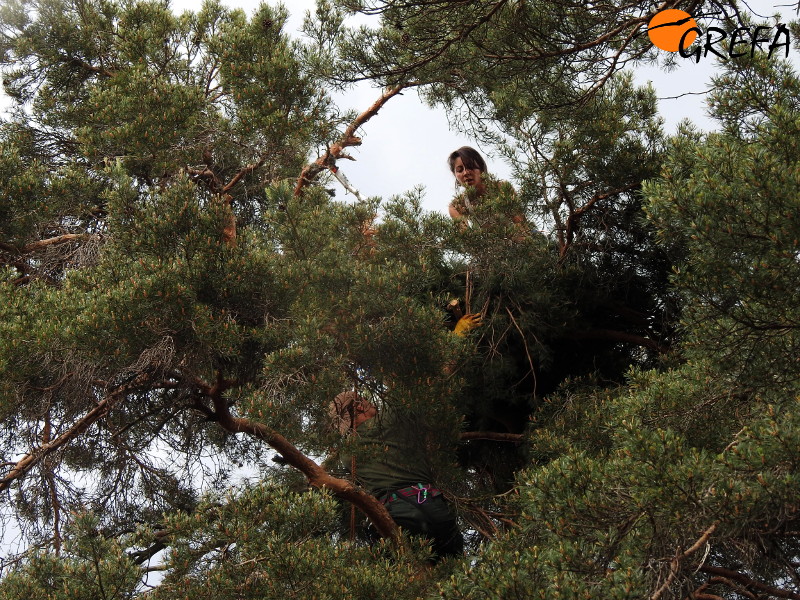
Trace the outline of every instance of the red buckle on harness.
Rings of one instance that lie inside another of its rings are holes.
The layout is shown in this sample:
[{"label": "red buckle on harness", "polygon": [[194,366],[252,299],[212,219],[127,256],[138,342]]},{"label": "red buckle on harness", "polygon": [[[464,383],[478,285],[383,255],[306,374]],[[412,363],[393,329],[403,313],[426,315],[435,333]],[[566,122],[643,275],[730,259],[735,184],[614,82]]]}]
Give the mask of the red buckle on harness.
[{"label": "red buckle on harness", "polygon": [[398,494],[407,497],[416,496],[416,500],[417,504],[422,504],[430,497],[435,497],[441,494],[441,491],[430,486],[430,484],[424,484],[418,483],[413,486],[402,488],[386,494],[382,500],[383,504],[387,504],[398,498]]}]

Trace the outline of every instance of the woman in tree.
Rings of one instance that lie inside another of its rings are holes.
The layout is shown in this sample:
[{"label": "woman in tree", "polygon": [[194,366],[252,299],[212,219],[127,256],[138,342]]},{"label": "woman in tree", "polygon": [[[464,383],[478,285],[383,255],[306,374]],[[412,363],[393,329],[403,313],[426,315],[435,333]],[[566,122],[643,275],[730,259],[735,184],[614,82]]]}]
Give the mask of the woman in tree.
[{"label": "woman in tree", "polygon": [[[448,165],[458,184],[466,189],[451,201],[447,211],[453,219],[462,221],[466,224],[476,220],[476,208],[486,197],[499,198],[513,202],[516,198],[516,194],[510,183],[496,179],[488,174],[485,159],[473,148],[465,145],[449,154]],[[519,212],[515,210],[508,215],[512,222],[521,226],[525,223],[525,217]],[[486,223],[478,223],[482,226]]]}]

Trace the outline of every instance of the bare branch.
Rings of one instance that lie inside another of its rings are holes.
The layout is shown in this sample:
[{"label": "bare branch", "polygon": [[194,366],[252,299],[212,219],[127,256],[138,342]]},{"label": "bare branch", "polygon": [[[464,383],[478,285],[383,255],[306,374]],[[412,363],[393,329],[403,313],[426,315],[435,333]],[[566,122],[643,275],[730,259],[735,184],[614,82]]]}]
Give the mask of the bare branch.
[{"label": "bare branch", "polygon": [[298,178],[294,192],[294,197],[299,197],[305,187],[314,181],[321,171],[335,167],[335,161],[342,157],[343,150],[348,147],[360,145],[362,140],[355,135],[356,130],[363,125],[370,119],[393,97],[401,92],[406,86],[402,84],[386,89],[383,93],[368,109],[360,114],[346,129],[337,141],[330,145],[324,154],[315,161],[305,167]]}]

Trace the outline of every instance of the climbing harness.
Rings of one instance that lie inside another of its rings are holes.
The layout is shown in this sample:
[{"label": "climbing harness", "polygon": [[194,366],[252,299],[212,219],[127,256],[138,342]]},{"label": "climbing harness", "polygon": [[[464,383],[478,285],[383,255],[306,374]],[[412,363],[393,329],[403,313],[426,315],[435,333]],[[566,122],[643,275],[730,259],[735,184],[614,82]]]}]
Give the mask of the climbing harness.
[{"label": "climbing harness", "polygon": [[438,489],[434,488],[428,484],[417,483],[413,486],[399,489],[392,492],[388,492],[378,498],[384,505],[388,504],[395,500],[400,499],[410,502],[409,498],[416,496],[416,504],[423,504],[429,497],[433,498],[441,495],[443,493]]}]

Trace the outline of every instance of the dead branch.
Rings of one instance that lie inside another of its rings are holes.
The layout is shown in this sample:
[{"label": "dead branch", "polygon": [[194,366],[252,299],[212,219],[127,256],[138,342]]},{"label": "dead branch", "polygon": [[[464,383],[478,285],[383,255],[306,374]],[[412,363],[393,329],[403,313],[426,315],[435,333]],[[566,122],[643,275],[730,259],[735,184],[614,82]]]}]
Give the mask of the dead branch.
[{"label": "dead branch", "polygon": [[71,66],[78,67],[95,74],[100,75],[106,78],[111,78],[115,76],[116,72],[92,65],[91,64],[77,58],[71,57],[73,58],[65,58],[65,62]]},{"label": "dead branch", "polygon": [[202,181],[213,194],[219,194],[223,186],[221,181],[218,176],[209,166],[202,168],[187,167],[186,172],[191,180],[196,183]]},{"label": "dead branch", "polygon": [[336,160],[343,157],[343,150],[348,147],[361,145],[361,139],[355,135],[356,130],[370,119],[393,97],[401,92],[406,86],[401,84],[384,90],[380,97],[365,111],[358,115],[354,121],[350,124],[336,142],[330,145],[324,154],[315,161],[304,168],[297,180],[294,192],[294,197],[299,197],[306,186],[313,182],[322,171],[334,167]]},{"label": "dead branch", "polygon": [[460,509],[464,517],[475,530],[485,539],[494,539],[503,527],[508,528],[515,528],[519,527],[518,523],[513,519],[519,515],[506,513],[488,509],[482,506],[480,499],[467,498],[463,497],[447,498],[453,501]]},{"label": "dead branch", "polygon": [[224,206],[229,212],[225,219],[222,234],[222,238],[226,245],[231,246],[235,246],[237,233],[235,216],[232,211],[232,205],[233,197],[227,191],[234,186],[251,166],[253,170],[259,165],[249,165],[240,171],[227,185],[223,185],[217,174],[208,166],[202,169],[187,167],[186,171],[192,181],[196,183],[202,181],[213,195],[214,194],[215,201]]}]

